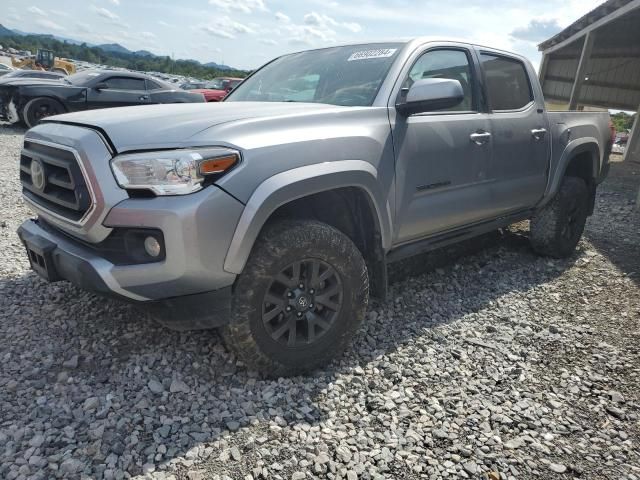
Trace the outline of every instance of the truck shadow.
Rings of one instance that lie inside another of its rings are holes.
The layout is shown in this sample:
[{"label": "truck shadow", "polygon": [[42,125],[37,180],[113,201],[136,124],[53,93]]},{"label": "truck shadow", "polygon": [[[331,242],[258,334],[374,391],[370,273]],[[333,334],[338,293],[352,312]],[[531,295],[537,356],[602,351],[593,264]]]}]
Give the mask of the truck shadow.
[{"label": "truck shadow", "polygon": [[[388,301],[374,301],[353,345],[342,359],[309,376],[273,380],[263,379],[248,371],[225,349],[215,331],[173,333],[140,316],[132,307],[86,293],[66,283],[46,284],[32,273],[0,281],[0,357],[4,359],[1,378],[17,379],[15,390],[0,385],[0,405],[13,405],[3,412],[2,432],[11,440],[17,429],[36,430],[45,416],[52,426],[41,449],[44,456],[60,455],[60,461],[73,455],[82,462],[85,473],[100,477],[107,465],[134,475],[143,473],[141,465],[209,455],[208,465],[214,469],[228,461],[220,453],[227,445],[240,445],[245,465],[261,446],[255,439],[257,429],[272,439],[284,434],[270,429],[270,421],[282,426],[315,425],[335,414],[326,399],[337,381],[367,391],[363,378],[353,371],[426,337],[438,348],[448,341],[438,328],[491,305],[504,295],[523,292],[553,280],[571,266],[574,260],[551,261],[537,257],[530,250],[526,237],[516,229],[489,235],[391,266],[392,282]],[[382,368],[381,375],[400,381],[402,372]],[[66,435],[63,428],[72,425],[76,437]],[[29,446],[18,441],[12,446],[18,451]],[[172,380],[184,382],[172,393]],[[72,454],[77,442],[85,449]],[[253,423],[251,436],[243,427]],[[383,408],[375,403],[367,405],[367,409]],[[27,357],[31,363],[27,369],[22,363]],[[8,473],[0,467],[0,478]],[[471,368],[484,369],[488,366],[478,365]]]}]

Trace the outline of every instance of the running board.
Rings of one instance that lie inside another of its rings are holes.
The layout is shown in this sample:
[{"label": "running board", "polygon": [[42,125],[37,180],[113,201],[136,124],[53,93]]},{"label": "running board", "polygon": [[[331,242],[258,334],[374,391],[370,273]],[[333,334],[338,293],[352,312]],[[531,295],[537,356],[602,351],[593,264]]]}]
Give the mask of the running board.
[{"label": "running board", "polygon": [[487,233],[530,218],[533,214],[535,210],[527,210],[488,221],[467,226],[443,233],[434,235],[405,244],[398,246],[387,253],[386,258],[387,263],[391,263],[405,259],[413,256],[440,248]]}]

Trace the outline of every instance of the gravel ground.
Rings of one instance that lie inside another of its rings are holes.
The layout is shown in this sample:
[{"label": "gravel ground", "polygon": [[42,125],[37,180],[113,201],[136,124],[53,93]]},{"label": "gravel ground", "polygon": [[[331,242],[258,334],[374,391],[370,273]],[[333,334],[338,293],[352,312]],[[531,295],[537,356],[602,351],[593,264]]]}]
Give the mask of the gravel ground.
[{"label": "gravel ground", "polygon": [[617,163],[599,193],[596,215],[590,219],[578,252],[569,260],[557,261],[537,257],[529,250],[525,230],[514,228],[453,249],[425,256],[394,268],[390,301],[373,304],[351,350],[344,358],[312,376],[263,381],[227,353],[215,332],[174,333],[160,327],[128,306],[88,294],[66,283],[46,284],[31,272],[14,230],[29,214],[19,195],[17,159],[23,131],[0,127],[0,474],[0,478],[127,478],[139,475],[157,479],[252,478],[481,478],[498,479],[545,478],[640,479],[640,214],[632,210],[640,178],[640,165]]}]

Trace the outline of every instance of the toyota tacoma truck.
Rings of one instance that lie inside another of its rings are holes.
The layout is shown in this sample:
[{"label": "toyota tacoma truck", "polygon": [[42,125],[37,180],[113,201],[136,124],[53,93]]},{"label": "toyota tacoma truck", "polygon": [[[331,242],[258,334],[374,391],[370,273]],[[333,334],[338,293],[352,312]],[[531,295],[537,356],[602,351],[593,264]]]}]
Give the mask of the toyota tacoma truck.
[{"label": "toyota tacoma truck", "polygon": [[572,254],[594,209],[596,189],[608,173],[609,121],[608,113],[548,112],[534,68],[523,56],[467,43],[416,41],[353,45],[307,51],[278,57],[252,74],[214,109],[202,104],[144,106],[82,112],[49,117],[26,133],[20,159],[20,175],[24,199],[38,216],[23,223],[18,231],[33,269],[48,281],[67,280],[82,288],[137,304],[171,329],[220,328],[225,343],[250,368],[271,376],[299,374],[321,366],[345,350],[364,317],[370,296],[386,297],[388,263],[529,219],[531,248],[543,256],[566,257]]}]

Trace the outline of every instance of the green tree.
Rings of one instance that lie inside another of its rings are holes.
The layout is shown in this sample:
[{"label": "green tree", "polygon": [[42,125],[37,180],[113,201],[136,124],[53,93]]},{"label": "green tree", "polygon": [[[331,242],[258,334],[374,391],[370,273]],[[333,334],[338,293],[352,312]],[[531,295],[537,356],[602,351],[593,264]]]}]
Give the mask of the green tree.
[{"label": "green tree", "polygon": [[617,132],[625,132],[631,129],[634,123],[635,115],[630,115],[624,112],[619,112],[610,116]]},{"label": "green tree", "polygon": [[144,57],[130,53],[107,52],[97,47],[90,47],[84,43],[80,45],[60,41],[46,35],[35,35],[19,36],[12,36],[2,37],[2,44],[6,47],[21,50],[29,50],[34,54],[37,49],[42,48],[53,50],[57,56],[115,67],[121,67],[133,70],[161,72],[204,79],[209,79],[220,76],[231,76],[244,78],[249,72],[240,70],[222,70],[204,66],[194,61],[182,60],[173,60],[167,56]]}]

